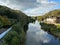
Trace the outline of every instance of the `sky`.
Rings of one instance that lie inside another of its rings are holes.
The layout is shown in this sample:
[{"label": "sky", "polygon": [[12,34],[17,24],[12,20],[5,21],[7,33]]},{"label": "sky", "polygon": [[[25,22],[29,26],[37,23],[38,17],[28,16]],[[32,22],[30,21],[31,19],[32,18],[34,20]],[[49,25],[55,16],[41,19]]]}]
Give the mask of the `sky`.
[{"label": "sky", "polygon": [[0,5],[3,5],[11,8],[17,10],[15,9],[20,10],[29,16],[36,16],[43,15],[48,12],[56,9],[60,9],[60,0],[0,0]]}]

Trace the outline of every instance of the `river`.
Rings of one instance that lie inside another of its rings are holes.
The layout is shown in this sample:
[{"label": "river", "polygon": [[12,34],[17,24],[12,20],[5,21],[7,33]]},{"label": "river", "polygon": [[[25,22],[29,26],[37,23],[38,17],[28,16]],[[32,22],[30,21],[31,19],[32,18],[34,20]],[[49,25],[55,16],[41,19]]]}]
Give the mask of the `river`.
[{"label": "river", "polygon": [[29,23],[28,28],[27,34],[26,37],[26,45],[60,45],[59,39],[54,37],[53,35],[49,34],[41,29],[41,27],[38,21],[36,19],[35,23]]}]

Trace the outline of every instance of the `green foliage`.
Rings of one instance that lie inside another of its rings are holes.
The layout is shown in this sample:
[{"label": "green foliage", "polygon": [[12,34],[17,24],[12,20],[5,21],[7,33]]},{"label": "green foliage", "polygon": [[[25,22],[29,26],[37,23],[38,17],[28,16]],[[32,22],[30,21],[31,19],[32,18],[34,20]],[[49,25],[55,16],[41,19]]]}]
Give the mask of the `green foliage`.
[{"label": "green foliage", "polygon": [[52,29],[53,27],[53,29],[57,27],[53,24],[52,24],[40,23],[42,27],[42,29],[43,29],[47,31],[53,30]]},{"label": "green foliage", "polygon": [[0,44],[1,45],[7,45],[9,44],[3,43]]},{"label": "green foliage", "polygon": [[[19,23],[15,25],[14,25],[12,30],[4,37],[4,41],[9,45],[25,45],[25,33],[23,29]],[[19,27],[20,25],[20,29]]]},{"label": "green foliage", "polygon": [[37,20],[39,21],[42,21],[42,16],[37,16]]},{"label": "green foliage", "polygon": [[60,26],[59,26],[52,24],[40,23],[42,29],[43,29],[51,34],[53,34],[55,36],[60,38]]},{"label": "green foliage", "polygon": [[[27,16],[27,15],[22,12],[18,10],[14,10],[9,8],[5,6],[0,6],[0,17],[1,15],[0,20],[0,24],[3,25],[8,25],[12,24],[10,25],[15,24],[11,27],[13,27],[12,30],[8,32],[8,33],[3,39],[5,43],[5,44],[10,45],[25,45],[25,38],[26,40],[25,36],[28,26],[28,25],[29,22],[33,22],[33,19],[32,18]],[[11,20],[12,19],[14,20]],[[2,24],[2,22],[3,22],[3,23]]]},{"label": "green foliage", "polygon": [[11,25],[12,23],[7,17],[1,16],[0,17],[0,29],[2,26]]},{"label": "green foliage", "polygon": [[1,16],[5,16],[11,19],[16,19],[17,21],[21,21],[22,23],[28,21],[28,16],[20,11],[18,10],[13,10],[9,8],[4,6],[0,6],[0,14]]},{"label": "green foliage", "polygon": [[11,24],[11,23],[7,17],[4,17],[0,16],[0,22],[4,24],[4,25],[8,25]]},{"label": "green foliage", "polygon": [[42,16],[44,19],[48,17],[54,16],[55,17],[59,17],[60,15],[60,10],[55,10],[51,11]]},{"label": "green foliage", "polygon": [[[42,27],[41,28],[45,30],[46,31],[47,31],[57,37],[60,37],[60,25],[59,24],[57,25],[52,24],[40,23]],[[52,11],[51,11],[42,16],[42,19],[45,19],[53,16],[54,17],[60,17],[60,10],[54,10]]]},{"label": "green foliage", "polygon": [[4,43],[0,43],[0,45],[9,45],[7,43],[3,42]]},{"label": "green foliage", "polygon": [[[4,6],[0,6],[0,15],[3,16],[7,16],[9,18],[16,19],[20,21],[25,20],[27,20],[28,16],[22,12],[18,10],[14,10]],[[22,18],[23,18],[23,19],[22,20]]]},{"label": "green foliage", "polygon": [[11,42],[11,45],[18,45],[16,44],[20,45],[19,39],[15,36],[15,38],[14,36]]},{"label": "green foliage", "polygon": [[14,10],[9,8],[5,6],[1,6],[0,4],[0,14],[1,16],[5,16],[9,18],[10,19],[15,19],[19,22],[20,20],[21,24],[23,24],[24,25],[28,23],[33,21],[33,19],[32,18],[27,16],[27,15],[22,12],[18,10]]},{"label": "green foliage", "polygon": [[41,16],[36,16],[38,21],[41,21],[45,19],[53,16],[54,17],[60,17],[60,9],[58,10],[54,10],[47,13]]}]

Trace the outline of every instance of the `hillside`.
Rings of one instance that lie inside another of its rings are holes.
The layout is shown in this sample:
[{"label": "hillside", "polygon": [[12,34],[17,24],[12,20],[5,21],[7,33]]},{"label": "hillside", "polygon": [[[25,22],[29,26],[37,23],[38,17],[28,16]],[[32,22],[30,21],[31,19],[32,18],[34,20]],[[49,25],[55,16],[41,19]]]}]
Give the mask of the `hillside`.
[{"label": "hillside", "polygon": [[[22,12],[18,10],[14,10],[9,8],[5,6],[1,6],[0,4],[0,15],[3,16],[7,16],[9,18],[13,19],[17,19],[18,21],[25,20],[23,21],[27,20],[29,19],[25,19],[29,17],[28,16]],[[23,17],[23,18],[22,19],[22,17]]]},{"label": "hillside", "polygon": [[14,10],[9,8],[5,6],[1,6],[0,4],[0,26],[2,25],[4,26],[0,27],[0,28],[5,28],[9,27],[8,28],[12,26],[12,30],[8,32],[8,33],[4,38],[0,39],[3,40],[3,43],[1,44],[0,45],[25,45],[25,35],[28,28],[28,26],[29,22],[33,22],[33,19],[32,18],[27,16],[27,15],[22,12],[18,10]]},{"label": "hillside", "polygon": [[42,16],[44,18],[46,18],[50,16],[56,16],[54,17],[60,16],[60,10],[55,10],[51,11]]},{"label": "hillside", "polygon": [[60,10],[54,10],[49,12],[48,12],[45,14],[41,16],[37,16],[33,18],[35,18],[39,21],[40,21],[49,17],[53,17],[51,16],[56,17],[60,17]]},{"label": "hillside", "polygon": [[[42,29],[46,31],[56,37],[60,38],[60,21],[59,23],[60,19],[60,10],[55,10],[51,11],[42,16],[42,19],[45,19],[50,17],[56,17],[55,24],[53,22],[52,24],[50,20],[50,23],[45,23],[48,21],[44,22],[41,22],[40,24]],[[59,17],[58,19],[56,18]],[[51,19],[52,19],[53,18],[51,18]]]}]

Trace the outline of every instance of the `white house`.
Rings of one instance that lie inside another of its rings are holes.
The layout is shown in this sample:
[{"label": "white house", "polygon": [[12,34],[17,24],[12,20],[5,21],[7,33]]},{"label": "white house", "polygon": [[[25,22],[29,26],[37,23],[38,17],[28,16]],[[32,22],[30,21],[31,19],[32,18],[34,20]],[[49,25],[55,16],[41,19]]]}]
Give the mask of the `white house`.
[{"label": "white house", "polygon": [[52,24],[55,24],[56,22],[56,18],[47,18],[43,20],[45,21],[44,22]]}]

